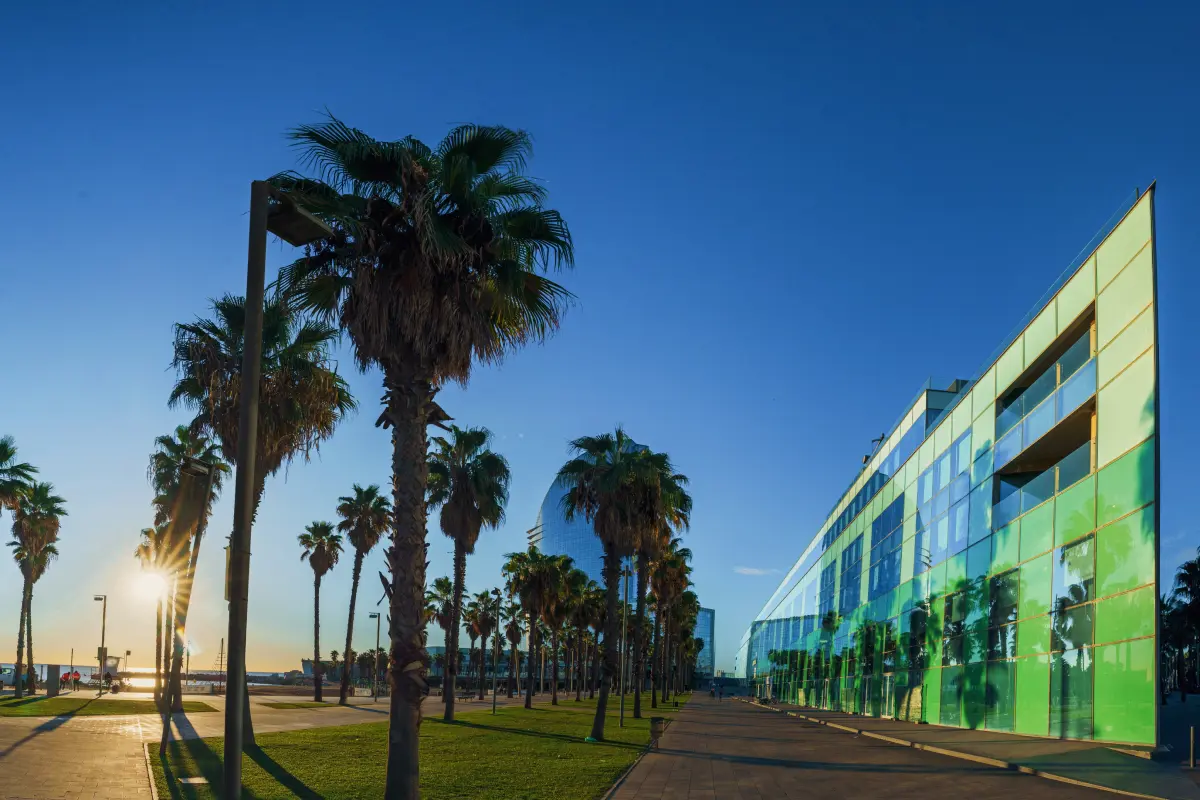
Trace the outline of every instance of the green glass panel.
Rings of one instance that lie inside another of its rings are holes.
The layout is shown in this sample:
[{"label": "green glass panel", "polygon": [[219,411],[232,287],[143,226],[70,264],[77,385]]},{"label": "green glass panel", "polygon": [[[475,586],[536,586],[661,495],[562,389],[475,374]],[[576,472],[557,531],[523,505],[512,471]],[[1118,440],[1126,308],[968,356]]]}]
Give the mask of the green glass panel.
[{"label": "green glass panel", "polygon": [[972,418],[971,410],[971,404],[965,400],[959,402],[952,413],[952,435],[954,440],[958,440],[962,435],[970,430]]},{"label": "green glass panel", "polygon": [[1051,658],[1050,691],[1050,734],[1061,738],[1078,739],[1091,739],[1093,735],[1093,675],[1092,650],[1088,647],[1052,654]]},{"label": "green glass panel", "polygon": [[1058,317],[1060,330],[1066,330],[1075,319],[1079,317],[1095,298],[1096,291],[1095,278],[1095,259],[1093,255],[1068,282],[1060,292],[1057,298]]},{"label": "green glass panel", "polygon": [[943,418],[942,422],[938,426],[934,432],[935,452],[939,456],[946,452],[953,439],[951,426],[948,419]]},{"label": "green glass panel", "polygon": [[1019,559],[1019,523],[1013,523],[997,531],[992,537],[992,550],[990,570],[992,574],[1002,572],[1011,568],[1017,564]]},{"label": "green glass panel", "polygon": [[923,705],[922,704],[923,721],[933,724],[938,724],[940,720],[942,673],[942,669],[929,669],[924,672],[924,683],[922,695]]},{"label": "green glass panel", "polygon": [[[917,504],[917,494],[915,486],[909,488],[904,492],[903,509],[903,515],[905,519],[906,530],[904,535],[907,537],[915,533],[915,515]],[[912,524],[910,531],[909,522],[911,518]]]},{"label": "green glass panel", "polygon": [[991,537],[989,537],[970,547],[967,551],[967,579],[973,581],[983,578],[987,575],[991,562]]},{"label": "green glass panel", "polygon": [[1023,337],[1017,338],[999,359],[996,366],[997,395],[1002,395],[1008,392],[1025,367]]},{"label": "green glass panel", "polygon": [[1155,440],[1152,438],[1104,468],[1098,473],[1098,524],[1103,525],[1128,513],[1154,500],[1156,491],[1154,463],[1154,450]]},{"label": "green glass panel", "polygon": [[1056,497],[1055,520],[1056,544],[1060,545],[1085,535],[1093,530],[1096,524],[1095,501],[1095,476],[1091,475]]},{"label": "green glass panel", "polygon": [[972,477],[971,482],[972,488],[978,487],[992,476],[994,459],[993,456],[993,450],[989,448],[982,453],[974,462],[972,468]]},{"label": "green glass panel", "polygon": [[994,404],[974,420],[972,427],[972,445],[975,458],[982,456],[991,446],[994,442],[995,436],[995,414]]},{"label": "green glass panel", "polygon": [[963,651],[964,660],[969,664],[977,664],[986,660],[987,656],[987,627],[977,627],[968,630],[964,637]]},{"label": "green glass panel", "polygon": [[1046,615],[1023,620],[1018,623],[1017,644],[1017,656],[1023,656],[1043,654],[1050,652],[1051,636],[1051,617]]},{"label": "green glass panel", "polygon": [[1097,596],[1102,597],[1144,585],[1154,580],[1155,553],[1154,506],[1150,505],[1100,530],[1097,534],[1098,547],[1097,560]]},{"label": "green glass panel", "polygon": [[1112,642],[1154,635],[1156,606],[1155,587],[1151,585],[1137,590],[1114,596],[1098,602],[1096,612],[1096,628],[1095,641],[1099,643]]},{"label": "green glass panel", "polygon": [[984,722],[986,711],[986,698],[985,665],[981,663],[967,665],[964,671],[963,684],[962,716],[961,723],[963,727],[974,729],[984,727]]},{"label": "green glass panel", "polygon": [[1097,420],[1097,464],[1102,467],[1155,433],[1155,382],[1154,351],[1151,350],[1140,357],[1099,393]]},{"label": "green glass panel", "polygon": [[972,402],[972,416],[977,419],[987,411],[994,420],[996,391],[995,388],[995,374],[994,369],[989,369],[980,379],[972,389],[970,398]]},{"label": "green glass panel", "polygon": [[921,446],[918,451],[919,472],[923,472],[932,465],[934,458],[934,444],[932,438],[926,438],[925,442]]},{"label": "green glass panel", "polygon": [[1006,661],[995,661],[987,664],[986,673],[986,708],[985,727],[991,730],[1012,732],[1014,721],[1016,662]]},{"label": "green glass panel", "polygon": [[1051,499],[1020,519],[1021,535],[1020,553],[1023,561],[1035,556],[1052,548],[1054,541],[1053,531],[1054,513],[1054,503]]},{"label": "green glass panel", "polygon": [[941,562],[930,569],[928,573],[930,576],[930,590],[931,596],[940,596],[946,593],[947,587],[946,569],[947,563]]},{"label": "green glass panel", "polygon": [[948,591],[961,591],[966,587],[967,579],[967,566],[966,551],[947,560],[947,566],[946,579]]},{"label": "green glass panel", "polygon": [[1097,345],[1101,350],[1138,315],[1151,303],[1153,291],[1152,280],[1152,258],[1150,249],[1145,249],[1099,294],[1097,301]]},{"label": "green glass panel", "polygon": [[1046,736],[1049,728],[1049,681],[1050,673],[1048,656],[1040,655],[1015,661],[1016,681],[1015,680],[1016,702],[1014,721],[1014,731],[1019,734]]},{"label": "green glass panel", "polygon": [[916,538],[910,538],[903,541],[901,553],[900,578],[902,582],[908,581],[912,578],[914,570],[915,550]]},{"label": "green glass panel", "polygon": [[949,667],[942,670],[940,716],[940,724],[958,727],[962,725],[961,706],[964,672],[964,667]]},{"label": "green glass panel", "polygon": [[1108,236],[1096,252],[1097,285],[1102,289],[1142,250],[1151,237],[1151,222],[1149,198],[1145,198],[1135,206]]},{"label": "green glass panel", "polygon": [[1155,644],[1153,638],[1098,647],[1095,651],[1095,738],[1111,741],[1151,745],[1155,744],[1155,687],[1154,676]]},{"label": "green glass panel", "polygon": [[1022,619],[1048,613],[1050,609],[1050,602],[1052,591],[1052,554],[1047,554],[1025,563],[1020,568],[1020,599],[1018,616]]},{"label": "green glass panel", "polygon": [[1152,307],[1143,312],[1099,354],[1097,368],[1098,386],[1104,386],[1130,363],[1143,353],[1153,344],[1154,328],[1154,313]]},{"label": "green glass panel", "polygon": [[1028,365],[1036,360],[1049,346],[1057,336],[1058,332],[1056,309],[1056,301],[1052,299],[1048,305],[1038,314],[1026,330],[1024,338],[1025,342],[1025,360]]}]

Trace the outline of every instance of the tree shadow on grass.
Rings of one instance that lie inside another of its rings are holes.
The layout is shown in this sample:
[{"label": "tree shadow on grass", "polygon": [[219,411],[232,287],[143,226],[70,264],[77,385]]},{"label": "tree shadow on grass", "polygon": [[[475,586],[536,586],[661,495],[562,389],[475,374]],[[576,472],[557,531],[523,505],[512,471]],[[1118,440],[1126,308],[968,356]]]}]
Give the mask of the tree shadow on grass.
[{"label": "tree shadow on grass", "polygon": [[316,799],[323,796],[313,790],[273,759],[259,747],[255,746],[247,750],[246,754],[250,759],[282,785],[298,797],[304,800]]},{"label": "tree shadow on grass", "polygon": [[[537,738],[552,739],[571,743],[582,744],[583,740],[577,735],[560,734],[516,728],[510,728],[499,726],[484,725],[477,723],[457,720],[450,724],[457,726],[494,731]],[[620,748],[641,751],[646,745],[614,741],[605,739],[597,744]]]},{"label": "tree shadow on grass", "polygon": [[[222,755],[211,748],[205,740],[196,738],[172,741],[168,747],[169,756],[159,760],[172,800],[189,800],[198,797],[198,787],[181,784],[179,779],[190,777],[203,777],[207,782],[206,792],[218,795],[223,779],[223,764]],[[244,754],[283,787],[302,800],[314,800],[322,796],[278,763],[258,746],[247,748]],[[183,775],[175,773],[171,765],[172,760],[179,760],[185,752],[191,759],[199,775]],[[244,788],[243,797],[252,798],[256,795]]]}]

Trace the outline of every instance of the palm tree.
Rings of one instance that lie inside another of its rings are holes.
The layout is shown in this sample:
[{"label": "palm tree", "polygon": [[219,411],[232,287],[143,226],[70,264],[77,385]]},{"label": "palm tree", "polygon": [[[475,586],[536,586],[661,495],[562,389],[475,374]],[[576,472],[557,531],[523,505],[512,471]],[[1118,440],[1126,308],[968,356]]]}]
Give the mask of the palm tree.
[{"label": "palm tree", "polygon": [[[442,628],[444,635],[444,653],[449,654],[451,633],[454,629],[453,616],[453,607],[454,587],[452,579],[446,575],[435,579],[432,589],[426,592],[426,605],[432,609],[431,618]],[[445,658],[442,662],[443,671],[442,694],[443,703],[446,702]]]},{"label": "palm tree", "polygon": [[485,693],[487,642],[498,625],[495,609],[495,600],[491,591],[482,591],[475,595],[471,604],[474,608],[474,628],[480,639],[479,679],[478,694],[479,699],[484,699]]},{"label": "palm tree", "polygon": [[542,617],[550,631],[551,645],[552,680],[551,684],[552,705],[558,705],[559,641],[560,633],[570,617],[575,601],[589,581],[585,572],[574,567],[571,558],[563,557],[559,564],[550,602],[543,607]]},{"label": "palm tree", "polygon": [[30,464],[17,462],[17,450],[13,437],[7,435],[0,438],[0,511],[7,509],[11,510],[15,509],[15,504],[24,486],[33,482],[38,470]]},{"label": "palm tree", "polygon": [[538,649],[539,622],[543,616],[545,607],[552,602],[556,584],[563,570],[563,561],[569,561],[568,557],[543,554],[536,546],[530,545],[527,551],[506,554],[507,561],[502,569],[507,578],[509,590],[519,597],[521,608],[527,613],[529,638],[527,680],[525,707],[531,709]]},{"label": "palm tree", "polygon": [[[479,637],[479,616],[481,609],[473,599],[463,608],[462,617],[462,624],[467,634],[470,643],[466,658],[467,672],[470,673],[472,666],[475,662],[475,642]],[[470,691],[469,687],[464,687],[464,691]],[[456,662],[462,661],[456,657]],[[456,647],[455,654],[459,653]],[[459,664],[456,663],[456,669]]]},{"label": "palm tree", "polygon": [[[428,501],[430,509],[441,508],[440,525],[444,534],[454,541],[454,589],[451,628],[457,632],[462,611],[462,599],[465,586],[466,557],[473,552],[483,526],[497,529],[504,519],[504,509],[507,502],[510,471],[506,460],[488,448],[492,434],[485,428],[461,428],[451,425],[449,438],[435,437],[436,448],[428,455]],[[444,681],[446,688],[445,721],[454,721],[454,696],[457,666],[457,633],[449,639],[448,662],[451,666]]]},{"label": "palm tree", "polygon": [[[652,706],[657,707],[659,688],[664,702],[668,697],[669,660],[671,633],[671,609],[686,589],[689,581],[691,550],[682,547],[679,538],[671,538],[656,561],[651,564],[650,577],[656,601],[653,656],[654,671],[657,683],[652,695]],[[664,642],[659,640],[660,622],[664,628],[662,635]]]},{"label": "palm tree", "polygon": [[563,498],[564,516],[571,521],[577,514],[590,522],[604,549],[604,576],[607,609],[603,656],[604,660],[600,692],[590,738],[598,741],[603,739],[608,694],[618,670],[618,604],[621,564],[639,546],[642,526],[637,511],[664,471],[670,474],[670,465],[661,454],[653,454],[637,446],[619,426],[614,432],[576,439],[569,444],[576,455],[559,470],[557,480],[568,489]]},{"label": "palm tree", "polygon": [[[20,611],[17,654],[15,665],[15,696],[21,698],[21,685],[22,669],[25,664],[33,665],[31,618],[33,585],[57,553],[56,544],[60,527],[60,518],[67,515],[64,499],[54,494],[54,488],[51,484],[37,481],[18,485],[9,504],[13,511],[12,539],[9,543],[23,578],[22,598]],[[30,637],[28,653],[24,652],[27,631]]]},{"label": "palm tree", "polygon": [[582,689],[587,671],[587,630],[594,615],[594,597],[598,591],[597,583],[585,577],[582,585],[578,586],[569,604],[568,622],[575,629],[576,693],[575,701],[580,701],[582,697]]},{"label": "palm tree", "polygon": [[[186,638],[186,625],[201,541],[213,505],[230,467],[223,461],[221,448],[202,433],[181,425],[172,434],[157,437],[149,461],[147,475],[155,492],[156,524],[166,526],[163,566],[176,584],[171,611],[173,637],[172,656],[166,667],[169,671],[166,696],[172,712],[182,712],[182,689],[180,683]],[[192,477],[187,466],[189,459],[204,462],[212,471],[210,494],[205,499],[202,493],[209,488],[208,481]]]},{"label": "palm tree", "polygon": [[544,208],[545,189],[522,174],[531,151],[529,135],[505,128],[466,125],[455,128],[435,150],[412,137],[380,142],[332,117],[323,124],[300,127],[291,133],[321,180],[279,175],[273,184],[331,225],[335,233],[281,273],[281,283],[298,305],[338,321],[350,334],[358,365],[380,367],[385,390],[381,424],[392,429],[394,530],[388,565],[392,580],[391,662],[415,666],[396,675],[405,681],[392,695],[386,798],[415,797],[419,794],[418,733],[427,659],[421,640],[421,594],[425,586],[426,478],[427,425],[443,416],[434,399],[448,381],[466,382],[474,362],[492,363],[528,342],[544,340],[556,327],[571,295],[543,275],[545,270],[573,264],[573,245],[560,214]]},{"label": "palm tree", "polygon": [[[268,477],[300,455],[307,460],[333,432],[338,422],[357,406],[347,386],[331,363],[329,352],[338,336],[338,329],[316,321],[303,320],[277,295],[266,299],[263,316],[261,372],[252,512],[256,517]],[[228,294],[212,303],[213,318],[175,326],[173,366],[179,376],[168,400],[171,407],[182,405],[197,413],[191,427],[211,433],[220,441],[224,458],[236,466],[240,420],[241,368],[245,326],[245,298]],[[243,693],[244,739],[247,749],[255,744],[247,694]]]},{"label": "palm tree", "polygon": [[512,699],[519,676],[519,644],[524,632],[521,622],[521,616],[522,610],[519,604],[511,601],[504,607],[504,615],[508,620],[504,627],[505,637],[509,644],[509,673],[507,683],[507,696]]},{"label": "palm tree", "polygon": [[319,613],[319,601],[321,580],[336,564],[342,551],[342,536],[334,531],[333,522],[314,522],[306,527],[305,533],[298,536],[298,541],[303,550],[300,560],[307,560],[314,573],[314,652],[313,665],[314,687],[314,702],[322,702],[322,676],[323,668],[321,664],[319,642],[320,636]]},{"label": "palm tree", "polygon": [[[345,653],[351,652],[356,599],[364,558],[376,546],[389,525],[390,504],[386,498],[380,494],[380,486],[372,484],[365,489],[355,483],[352,487],[352,495],[340,497],[337,512],[341,519],[336,529],[345,534],[355,550],[346,638]],[[345,705],[349,694],[350,672],[349,668],[343,670],[340,688],[339,704]]]},{"label": "palm tree", "polygon": [[156,702],[162,702],[163,682],[163,654],[165,590],[166,582],[162,574],[163,561],[169,534],[169,525],[161,524],[151,528],[146,528],[141,531],[141,541],[135,550],[134,554],[144,570],[151,571],[163,579],[164,591],[160,593],[156,603],[155,670],[154,698]]}]

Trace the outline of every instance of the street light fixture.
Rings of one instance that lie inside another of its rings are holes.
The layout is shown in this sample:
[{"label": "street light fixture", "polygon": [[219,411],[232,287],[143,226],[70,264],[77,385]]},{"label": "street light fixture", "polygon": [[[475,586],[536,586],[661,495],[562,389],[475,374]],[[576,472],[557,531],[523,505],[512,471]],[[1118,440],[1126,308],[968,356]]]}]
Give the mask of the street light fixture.
[{"label": "street light fixture", "polygon": [[381,614],[374,612],[369,614],[369,619],[375,619],[377,623],[377,629],[376,646],[374,656],[374,666],[372,678],[372,692],[373,702],[377,702],[377,681],[379,670],[380,631],[380,624]]},{"label": "street light fixture", "polygon": [[103,678],[106,666],[107,659],[107,655],[105,643],[106,633],[106,621],[107,595],[94,595],[94,601],[102,602],[102,626],[101,643],[98,652],[98,658],[100,671],[99,690],[98,697],[103,695],[104,689],[104,682]]},{"label": "street light fixture", "polygon": [[241,401],[236,465],[233,532],[230,539],[228,684],[225,719],[223,795],[233,800],[241,796],[241,771],[244,736],[243,723],[247,697],[245,655],[249,568],[261,369],[267,235],[273,233],[296,248],[314,242],[331,234],[332,230],[317,218],[301,209],[289,198],[264,181],[252,181],[251,186],[243,357],[241,368]]}]

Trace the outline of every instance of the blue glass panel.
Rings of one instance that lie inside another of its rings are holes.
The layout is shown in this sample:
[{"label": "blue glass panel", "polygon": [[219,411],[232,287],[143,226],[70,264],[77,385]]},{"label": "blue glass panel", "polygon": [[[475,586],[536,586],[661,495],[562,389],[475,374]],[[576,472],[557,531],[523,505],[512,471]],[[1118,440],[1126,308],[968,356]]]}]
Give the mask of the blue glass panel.
[{"label": "blue glass panel", "polygon": [[1055,489],[1055,477],[1053,469],[1049,469],[1025,484],[1021,491],[1022,498],[1021,505],[1022,513],[1031,509],[1053,496]]},{"label": "blue glass panel", "polygon": [[1052,428],[1055,422],[1055,405],[1053,401],[1043,403],[1035,410],[1029,414],[1023,423],[1023,430],[1024,446],[1028,447]]},{"label": "blue glass panel", "polygon": [[1094,358],[1086,364],[1061,387],[1056,398],[1058,419],[1064,418],[1095,394],[1096,388],[1096,362]]},{"label": "blue glass panel", "polygon": [[1015,492],[994,505],[992,511],[992,527],[997,530],[1003,527],[1020,515],[1021,511],[1021,492]]},{"label": "blue glass panel", "polygon": [[1008,463],[1022,451],[1021,434],[1019,426],[997,441],[994,447],[994,469],[998,470]]},{"label": "blue glass panel", "polygon": [[969,542],[973,544],[986,538],[992,531],[992,488],[989,484],[979,487],[970,494]]},{"label": "blue glass panel", "polygon": [[948,555],[954,555],[962,551],[967,547],[969,539],[969,500],[964,499],[952,507],[948,516],[949,520],[949,536]]}]

